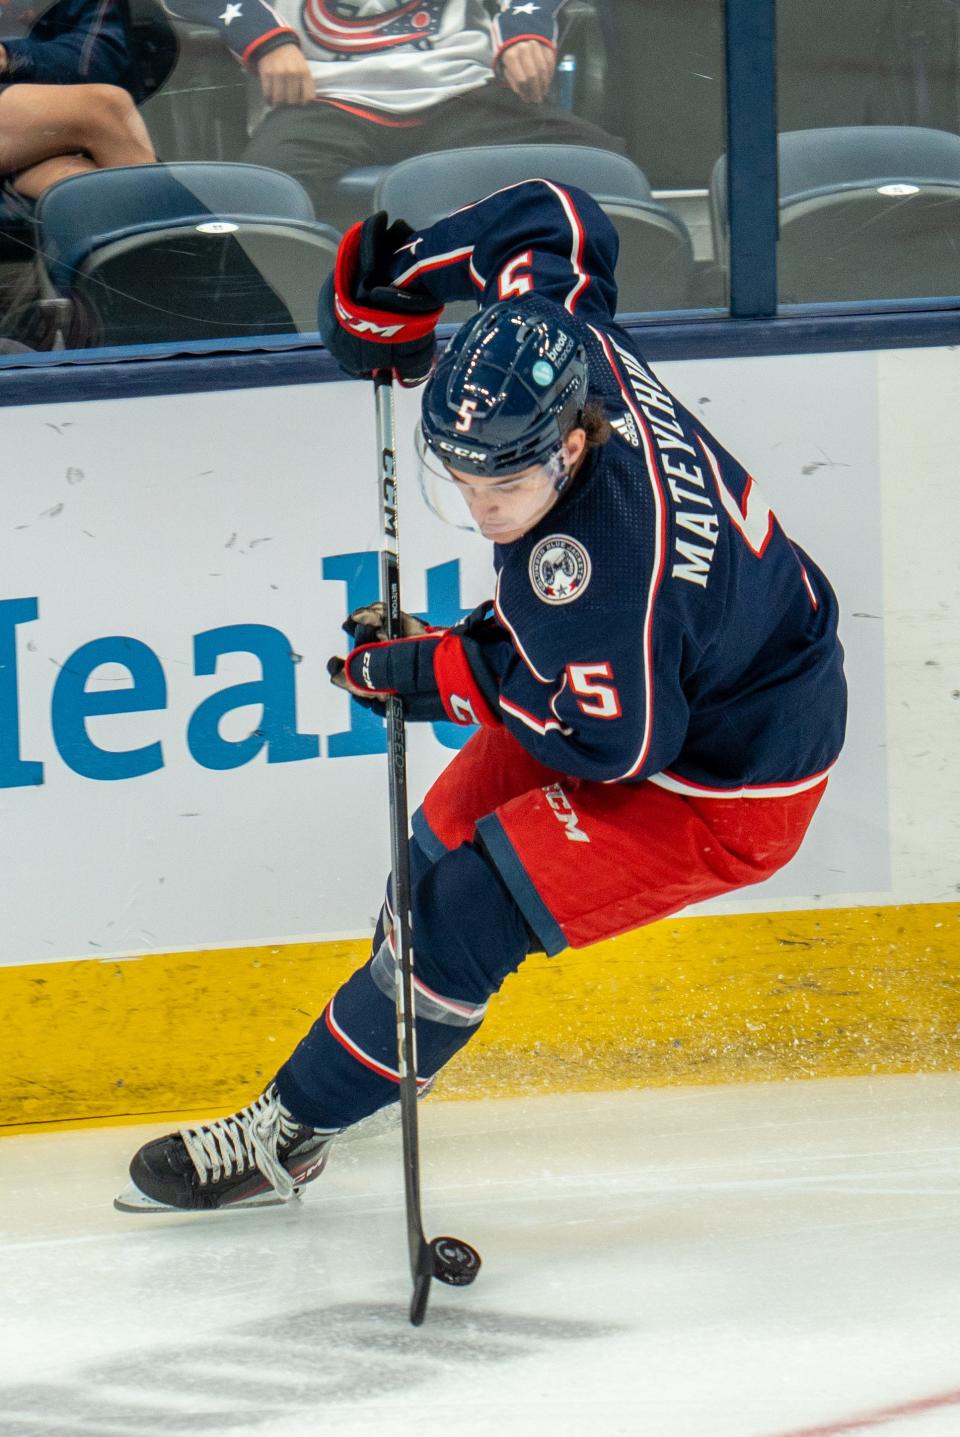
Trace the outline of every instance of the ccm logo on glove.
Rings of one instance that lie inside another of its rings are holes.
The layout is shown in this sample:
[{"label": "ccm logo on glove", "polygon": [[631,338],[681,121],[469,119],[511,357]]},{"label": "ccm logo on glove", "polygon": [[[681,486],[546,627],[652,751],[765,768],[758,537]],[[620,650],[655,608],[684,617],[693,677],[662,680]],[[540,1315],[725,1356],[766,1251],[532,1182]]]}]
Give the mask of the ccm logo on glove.
[{"label": "ccm logo on glove", "polygon": [[356,318],[344,307],[338,297],[336,301],[337,314],[342,323],[354,333],[359,334],[365,334],[386,339],[397,335],[404,329],[404,325],[400,323],[385,325],[378,324],[369,319]]},{"label": "ccm logo on glove", "polygon": [[344,371],[358,378],[369,378],[378,371],[389,370],[400,384],[411,386],[422,382],[432,370],[435,351],[435,327],[443,308],[426,293],[394,287],[389,281],[390,259],[414,231],[400,220],[388,226],[386,212],[379,212],[349,229],[339,244],[334,270],[320,290],[317,324],[325,343]]}]

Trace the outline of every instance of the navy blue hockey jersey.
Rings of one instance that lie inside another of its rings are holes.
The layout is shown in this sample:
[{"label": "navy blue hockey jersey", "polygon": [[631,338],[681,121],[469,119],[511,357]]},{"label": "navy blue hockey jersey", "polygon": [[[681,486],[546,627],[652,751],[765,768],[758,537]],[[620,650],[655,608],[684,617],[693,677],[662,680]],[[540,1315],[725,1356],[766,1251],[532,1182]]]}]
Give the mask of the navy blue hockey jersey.
[{"label": "navy blue hockey jersey", "polygon": [[650,780],[684,793],[759,796],[795,793],[820,781],[839,753],[844,735],[846,699],[835,595],[821,570],[783,531],[750,474],[659,381],[615,319],[617,235],[589,195],[545,179],[509,187],[413,236],[394,259],[393,283],[417,288],[441,301],[474,297],[486,304],[513,297],[530,317],[563,305],[588,349],[591,397],[601,400],[615,436],[590,453],[570,486],[535,528],[513,543],[495,547],[497,625],[485,651],[500,678],[500,714],[509,731],[544,764],[572,776],[608,782]]}]

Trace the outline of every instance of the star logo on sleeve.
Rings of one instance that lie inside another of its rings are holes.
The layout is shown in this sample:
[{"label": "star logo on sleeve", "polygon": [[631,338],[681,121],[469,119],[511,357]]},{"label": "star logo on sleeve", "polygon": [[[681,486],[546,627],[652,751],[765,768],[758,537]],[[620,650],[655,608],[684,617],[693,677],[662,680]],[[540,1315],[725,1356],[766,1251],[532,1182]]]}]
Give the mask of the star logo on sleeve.
[{"label": "star logo on sleeve", "polygon": [[532,0],[528,0],[528,3],[519,4],[515,4],[510,7],[510,13],[515,14],[532,14],[540,9],[540,6],[532,2]]},{"label": "star logo on sleeve", "polygon": [[227,26],[235,19],[239,18],[242,13],[242,5],[234,3],[227,3],[225,10],[218,18]]}]

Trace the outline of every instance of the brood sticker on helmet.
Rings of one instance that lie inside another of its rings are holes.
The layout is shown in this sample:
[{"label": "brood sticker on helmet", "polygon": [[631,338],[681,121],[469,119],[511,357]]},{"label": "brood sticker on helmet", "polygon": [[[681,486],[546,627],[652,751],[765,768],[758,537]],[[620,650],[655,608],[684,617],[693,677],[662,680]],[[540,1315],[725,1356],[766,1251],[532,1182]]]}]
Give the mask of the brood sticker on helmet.
[{"label": "brood sticker on helmet", "polygon": [[533,589],[544,603],[556,605],[566,604],[580,597],[588,586],[591,575],[591,560],[583,545],[566,535],[556,533],[541,541],[532,551],[529,561],[529,575]]}]

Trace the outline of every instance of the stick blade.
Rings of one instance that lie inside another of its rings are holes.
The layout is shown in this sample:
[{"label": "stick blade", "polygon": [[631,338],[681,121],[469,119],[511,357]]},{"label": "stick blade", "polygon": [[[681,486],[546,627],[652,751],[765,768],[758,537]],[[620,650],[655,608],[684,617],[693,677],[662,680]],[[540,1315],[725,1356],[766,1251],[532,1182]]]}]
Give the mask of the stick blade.
[{"label": "stick blade", "polygon": [[419,1327],[423,1323],[426,1313],[430,1290],[431,1274],[420,1274],[414,1281],[413,1292],[409,1312],[409,1319],[412,1326]]}]

